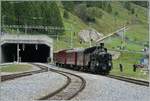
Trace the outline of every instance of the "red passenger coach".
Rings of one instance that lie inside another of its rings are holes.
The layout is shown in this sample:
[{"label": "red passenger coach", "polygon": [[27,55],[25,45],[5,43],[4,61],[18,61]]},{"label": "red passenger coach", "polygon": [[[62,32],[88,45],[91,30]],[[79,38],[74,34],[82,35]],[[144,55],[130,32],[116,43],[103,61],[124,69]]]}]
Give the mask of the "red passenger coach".
[{"label": "red passenger coach", "polygon": [[83,55],[84,50],[82,49],[74,49],[66,51],[67,57],[66,64],[69,66],[73,67],[75,69],[80,69],[77,67],[82,66],[84,65],[84,53]]},{"label": "red passenger coach", "polygon": [[61,50],[63,51],[60,51],[56,53],[54,53],[54,60],[56,64],[57,65],[61,65],[59,64],[65,65],[66,63],[66,50]]},{"label": "red passenger coach", "polygon": [[67,58],[66,64],[71,66],[75,66],[77,62],[77,52],[73,50],[68,50],[67,52],[66,50]]}]

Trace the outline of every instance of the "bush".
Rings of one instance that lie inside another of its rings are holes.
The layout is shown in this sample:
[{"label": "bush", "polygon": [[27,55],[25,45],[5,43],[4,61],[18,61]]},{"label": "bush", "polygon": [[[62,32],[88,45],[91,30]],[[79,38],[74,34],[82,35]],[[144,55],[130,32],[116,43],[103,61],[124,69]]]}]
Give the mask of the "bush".
[{"label": "bush", "polygon": [[128,1],[124,3],[124,8],[128,9],[126,10],[131,10],[131,5],[129,1]]},{"label": "bush", "polygon": [[134,14],[135,12],[134,8],[131,9],[131,14]]},{"label": "bush", "polygon": [[69,15],[67,11],[65,9],[63,17],[65,18],[69,18]]},{"label": "bush", "polygon": [[78,16],[80,18],[84,21],[86,21],[88,16],[87,12],[87,8],[85,4],[80,4],[76,7],[75,12]]}]

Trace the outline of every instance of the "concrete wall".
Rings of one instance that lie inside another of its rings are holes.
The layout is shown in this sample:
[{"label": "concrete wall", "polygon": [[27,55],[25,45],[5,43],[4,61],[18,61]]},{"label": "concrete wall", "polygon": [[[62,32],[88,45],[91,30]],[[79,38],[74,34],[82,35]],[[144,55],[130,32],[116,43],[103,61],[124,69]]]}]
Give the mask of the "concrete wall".
[{"label": "concrete wall", "polygon": [[4,59],[2,47],[0,44],[0,64],[4,62]]},{"label": "concrete wall", "polygon": [[1,48],[1,44],[0,46],[0,63],[2,63],[2,53],[1,50],[2,52]]},{"label": "concrete wall", "polygon": [[50,49],[50,54],[51,62],[53,62],[53,46],[51,44]]},{"label": "concrete wall", "polygon": [[1,44],[0,47],[0,64],[4,62],[3,50]]}]

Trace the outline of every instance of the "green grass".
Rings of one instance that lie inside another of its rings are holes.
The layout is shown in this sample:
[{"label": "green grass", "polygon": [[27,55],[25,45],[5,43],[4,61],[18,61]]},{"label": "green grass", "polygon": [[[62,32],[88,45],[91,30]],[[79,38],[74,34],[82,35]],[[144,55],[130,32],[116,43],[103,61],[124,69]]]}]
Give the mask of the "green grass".
[{"label": "green grass", "polygon": [[[116,49],[119,47],[117,46],[122,46],[121,41],[122,41],[121,37],[112,37],[104,41],[106,47],[110,49]],[[134,51],[132,50],[137,51],[141,51],[144,47],[144,45],[133,43],[135,42],[127,42],[129,41],[125,42],[126,51],[127,50]]]},{"label": "green grass", "polygon": [[26,71],[32,69],[32,66],[31,65],[17,64],[13,64],[5,66],[0,66],[1,72],[17,72]]},{"label": "green grass", "polygon": [[[70,49],[71,47],[71,40],[70,36],[66,36],[64,35],[58,38],[58,40],[56,39],[54,39],[54,51],[56,51],[66,49]],[[72,40],[72,47],[75,48],[80,48],[87,47],[90,45],[87,43],[81,43],[83,44],[80,43],[78,38],[77,37],[73,37]]]},{"label": "green grass", "polygon": [[[138,64],[140,59],[143,57],[141,54],[131,53],[127,53],[123,52],[119,58],[120,59],[114,60],[113,61],[113,68],[111,72],[111,74],[123,76],[131,77],[139,79],[143,79],[148,80],[149,78],[149,73],[144,74],[144,72],[142,68],[137,68],[137,71],[135,72],[133,72],[133,64]],[[119,66],[120,62],[123,66],[123,72],[120,72]]]},{"label": "green grass", "polygon": [[139,24],[131,26],[129,30],[127,31],[125,35],[131,40],[140,41],[138,42],[142,41],[140,42],[144,41],[148,41],[149,37],[148,30],[149,32],[148,25],[149,24],[143,24],[145,25],[141,24]]},{"label": "green grass", "polygon": [[127,50],[131,50],[140,51],[144,48],[144,46],[132,43],[128,43],[126,44]]}]

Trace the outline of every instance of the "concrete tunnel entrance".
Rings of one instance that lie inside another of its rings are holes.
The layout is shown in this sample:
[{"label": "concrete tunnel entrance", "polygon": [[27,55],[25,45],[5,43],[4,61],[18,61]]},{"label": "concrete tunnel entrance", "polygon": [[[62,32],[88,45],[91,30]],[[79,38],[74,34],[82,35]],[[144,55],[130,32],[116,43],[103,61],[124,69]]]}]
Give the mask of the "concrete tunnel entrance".
[{"label": "concrete tunnel entrance", "polygon": [[2,54],[3,62],[12,62],[16,61],[23,62],[43,62],[43,63],[47,62],[50,56],[50,47],[44,44],[10,44],[6,43],[8,44],[3,44],[2,47]]}]

